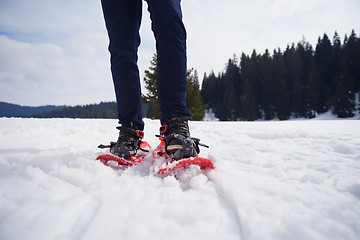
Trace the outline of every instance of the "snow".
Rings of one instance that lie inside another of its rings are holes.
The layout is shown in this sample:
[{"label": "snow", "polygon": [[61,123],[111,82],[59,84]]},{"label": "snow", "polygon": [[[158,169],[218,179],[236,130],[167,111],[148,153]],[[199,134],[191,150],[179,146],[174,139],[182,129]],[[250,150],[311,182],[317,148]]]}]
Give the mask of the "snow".
[{"label": "snow", "polygon": [[[217,168],[206,174],[199,173],[196,168],[184,173],[178,181],[174,176],[160,177],[154,174],[152,160],[148,156],[144,164],[123,170],[116,171],[94,160],[96,156],[106,150],[97,149],[97,145],[117,139],[116,120],[40,119],[0,118],[0,239],[8,240],[17,239],[86,239],[230,239],[358,239],[360,232],[360,120],[302,120],[262,122],[190,122],[192,136],[199,137],[210,149],[202,148],[201,156],[212,158]],[[159,143],[154,135],[158,133],[159,124],[157,120],[146,119],[145,138],[153,147]]]},{"label": "snow", "polygon": [[205,111],[205,115],[203,121],[219,121],[219,119],[215,117],[215,114],[212,109],[207,110]]}]

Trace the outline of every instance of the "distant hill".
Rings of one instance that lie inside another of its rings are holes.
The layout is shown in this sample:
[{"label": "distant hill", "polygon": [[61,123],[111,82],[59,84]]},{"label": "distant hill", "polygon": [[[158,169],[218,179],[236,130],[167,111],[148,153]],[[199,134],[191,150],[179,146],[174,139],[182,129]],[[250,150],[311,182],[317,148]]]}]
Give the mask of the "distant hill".
[{"label": "distant hill", "polygon": [[[54,106],[52,105],[36,107],[23,106],[2,102],[0,102],[0,117],[23,117],[46,118],[101,118],[116,119],[118,118],[117,107],[116,102],[102,102],[98,104],[93,104],[73,106]],[[147,104],[143,104],[143,116],[148,117],[149,107]]]},{"label": "distant hill", "polygon": [[65,106],[59,106],[49,105],[36,107],[24,106],[4,102],[0,102],[0,117],[29,117],[34,115],[39,114],[45,113],[57,110],[63,109]]},{"label": "distant hill", "polygon": [[35,114],[34,117],[43,118],[104,118],[117,119],[117,109],[116,102],[102,102],[99,104],[80,105],[71,107],[69,106],[59,109],[54,110],[50,112]]}]

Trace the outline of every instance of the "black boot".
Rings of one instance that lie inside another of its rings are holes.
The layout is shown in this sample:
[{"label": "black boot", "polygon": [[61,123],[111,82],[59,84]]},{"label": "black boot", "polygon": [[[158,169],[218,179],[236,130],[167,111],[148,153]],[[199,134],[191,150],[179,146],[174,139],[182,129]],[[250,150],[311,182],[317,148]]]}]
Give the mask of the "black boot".
[{"label": "black boot", "polygon": [[168,120],[160,129],[160,133],[164,140],[165,144],[165,149],[166,153],[172,157],[173,159],[178,160],[185,158],[194,157],[198,156],[199,150],[199,139],[191,138],[190,135],[188,124],[189,117],[173,117]]},{"label": "black boot", "polygon": [[132,123],[128,123],[126,124],[122,124],[122,126],[116,128],[120,130],[119,135],[117,142],[111,142],[110,145],[110,152],[115,155],[116,155],[125,159],[129,159],[131,156],[135,156],[140,148],[141,140],[144,136],[144,135],[143,131],[138,130],[134,129],[133,125]]}]

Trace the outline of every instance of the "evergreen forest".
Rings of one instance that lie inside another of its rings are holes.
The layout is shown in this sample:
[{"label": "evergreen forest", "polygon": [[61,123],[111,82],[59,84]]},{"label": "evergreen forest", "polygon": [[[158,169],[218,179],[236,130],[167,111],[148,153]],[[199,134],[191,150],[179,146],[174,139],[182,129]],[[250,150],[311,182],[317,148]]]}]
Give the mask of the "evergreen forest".
[{"label": "evergreen forest", "polygon": [[201,96],[205,105],[215,113],[216,117],[221,120],[254,120],[263,119],[267,120],[276,119],[284,120],[294,117],[314,118],[317,114],[331,111],[340,118],[353,117],[356,111],[360,87],[360,39],[353,30],[350,36],[345,35],[343,43],[336,32],[331,40],[326,34],[319,38],[315,49],[304,40],[295,45],[288,46],[284,52],[279,49],[274,50],[272,54],[267,50],[263,54],[259,54],[254,50],[250,56],[242,53],[239,61],[236,56],[228,60],[224,71],[216,75],[212,72],[205,75],[202,83]]},{"label": "evergreen forest", "polygon": [[[340,118],[347,118],[352,117],[359,111],[360,101],[360,39],[353,30],[349,36],[345,35],[342,42],[336,31],[331,40],[326,33],[318,39],[315,49],[305,39],[296,44],[289,45],[283,52],[278,48],[271,53],[267,50],[261,55],[254,50],[250,56],[242,53],[240,59],[235,55],[227,62],[224,70],[216,75],[215,73],[205,74],[200,88],[197,71],[189,68],[187,75],[187,107],[191,110],[194,120],[202,120],[205,115],[205,110],[212,111],[219,120],[226,121],[237,121],[270,120],[274,119],[285,120],[291,118],[315,118],[318,114],[330,111]],[[98,104],[93,104],[81,106],[51,106],[32,108],[12,104],[0,103],[0,116],[11,116],[48,118],[57,117],[84,118],[117,118],[117,108],[115,102],[102,102]],[[160,118],[161,113],[158,104],[158,97],[156,85],[157,69],[157,58],[155,53],[152,60],[150,68],[146,70],[144,80],[147,93],[142,95],[143,105],[143,116],[150,118]]]}]

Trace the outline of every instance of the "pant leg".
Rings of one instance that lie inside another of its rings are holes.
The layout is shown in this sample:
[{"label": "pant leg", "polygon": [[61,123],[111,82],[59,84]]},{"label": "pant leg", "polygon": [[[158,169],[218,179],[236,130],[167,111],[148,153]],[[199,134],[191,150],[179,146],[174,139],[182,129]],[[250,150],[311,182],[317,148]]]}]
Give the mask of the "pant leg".
[{"label": "pant leg", "polygon": [[157,87],[159,98],[159,103],[162,114],[161,122],[163,123],[169,118],[174,115],[179,116],[191,116],[190,110],[186,108],[187,71],[186,42],[186,31],[182,21],[182,15],[180,3],[180,0],[147,0],[149,10],[152,22],[152,29],[156,38],[157,58]]},{"label": "pant leg", "polygon": [[109,50],[111,57],[111,69],[114,85],[118,109],[119,124],[133,122],[135,127],[142,130],[144,126],[142,119],[142,112],[141,91],[139,73],[137,63],[138,57],[137,53],[140,42],[139,30],[141,22],[142,8],[142,0],[101,0],[103,12],[110,42],[109,45]]}]

